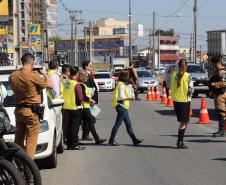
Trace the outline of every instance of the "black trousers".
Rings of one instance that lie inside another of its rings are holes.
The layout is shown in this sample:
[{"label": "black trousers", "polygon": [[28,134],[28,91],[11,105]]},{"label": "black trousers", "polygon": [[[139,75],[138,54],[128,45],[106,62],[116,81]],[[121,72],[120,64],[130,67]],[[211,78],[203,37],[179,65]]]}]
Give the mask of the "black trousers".
[{"label": "black trousers", "polygon": [[69,110],[68,113],[68,119],[67,136],[67,146],[73,146],[71,147],[78,145],[79,137],[78,138],[79,128],[81,124],[82,118],[82,109],[77,109],[79,110]]},{"label": "black trousers", "polygon": [[84,125],[85,123],[84,127],[83,125],[83,129],[86,129],[84,130],[83,131],[83,137],[84,135],[89,133],[89,131],[91,132],[96,142],[99,140],[99,137],[96,131],[95,124],[96,120],[94,116],[91,114],[90,110],[85,108],[84,110],[83,108],[82,120]]}]

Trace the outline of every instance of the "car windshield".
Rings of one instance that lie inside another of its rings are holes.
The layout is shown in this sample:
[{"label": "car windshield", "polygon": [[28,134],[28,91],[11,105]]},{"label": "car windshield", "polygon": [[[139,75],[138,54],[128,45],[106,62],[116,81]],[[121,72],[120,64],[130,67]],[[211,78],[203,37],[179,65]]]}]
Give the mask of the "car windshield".
[{"label": "car windshield", "polygon": [[137,71],[137,74],[139,78],[148,77],[152,77],[150,73],[147,71]]},{"label": "car windshield", "polygon": [[193,65],[189,66],[188,64],[187,68],[187,72],[190,73],[206,73],[205,70],[201,67],[203,66],[191,66]]},{"label": "car windshield", "polygon": [[110,75],[111,74],[105,73],[98,73],[100,74],[95,74],[95,78],[97,79],[110,78],[111,78]]},{"label": "car windshield", "polygon": [[14,94],[11,88],[10,87],[9,82],[2,82],[2,83],[5,87],[7,91],[7,95],[4,100],[3,105],[5,107],[13,107],[14,105]]}]

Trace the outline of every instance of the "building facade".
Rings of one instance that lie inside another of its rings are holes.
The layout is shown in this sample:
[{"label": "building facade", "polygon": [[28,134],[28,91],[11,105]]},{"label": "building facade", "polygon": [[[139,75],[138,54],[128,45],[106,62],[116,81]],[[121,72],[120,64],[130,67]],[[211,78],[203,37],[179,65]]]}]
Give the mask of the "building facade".
[{"label": "building facade", "polygon": [[52,37],[56,36],[57,28],[57,1],[55,0],[46,0],[46,4],[47,8],[46,8],[47,24],[48,22],[47,26],[48,36],[49,38]]},{"label": "building facade", "polygon": [[211,58],[215,56],[222,56],[225,64],[226,62],[226,29],[224,30],[217,30],[209,31],[207,32],[207,36],[208,54],[208,67],[210,75],[214,71],[213,66],[211,62]]}]

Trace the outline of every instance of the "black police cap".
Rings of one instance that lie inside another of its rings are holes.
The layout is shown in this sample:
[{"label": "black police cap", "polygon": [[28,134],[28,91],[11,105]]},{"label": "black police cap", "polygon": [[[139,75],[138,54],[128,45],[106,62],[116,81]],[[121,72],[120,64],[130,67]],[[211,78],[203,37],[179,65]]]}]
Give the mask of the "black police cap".
[{"label": "black police cap", "polygon": [[214,64],[221,62],[222,58],[221,56],[215,56],[211,58],[211,62]]}]

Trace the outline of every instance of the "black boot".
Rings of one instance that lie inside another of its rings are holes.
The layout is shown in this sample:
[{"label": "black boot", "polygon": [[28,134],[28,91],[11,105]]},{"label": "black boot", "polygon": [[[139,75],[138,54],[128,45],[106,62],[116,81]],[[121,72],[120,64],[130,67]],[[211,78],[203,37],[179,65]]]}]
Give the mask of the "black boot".
[{"label": "black boot", "polygon": [[183,140],[184,138],[184,134],[186,129],[180,129],[178,132],[178,137],[177,148],[180,149],[187,149],[188,147],[184,144]]},{"label": "black boot", "polygon": [[212,134],[212,137],[224,137],[225,136],[224,131],[219,131],[217,132]]},{"label": "black boot", "polygon": [[131,136],[133,143],[134,146],[136,146],[143,142],[143,140],[137,139],[135,135],[133,134],[129,135]]}]

